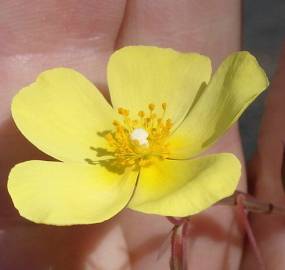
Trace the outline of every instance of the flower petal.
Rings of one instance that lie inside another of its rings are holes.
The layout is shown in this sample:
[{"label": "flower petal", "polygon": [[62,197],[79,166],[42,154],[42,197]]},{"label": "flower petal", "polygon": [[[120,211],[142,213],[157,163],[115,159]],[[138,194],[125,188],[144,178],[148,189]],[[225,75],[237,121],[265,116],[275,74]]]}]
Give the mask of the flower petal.
[{"label": "flower petal", "polygon": [[166,160],[162,161],[155,166],[145,168],[141,171],[136,191],[134,196],[129,205],[130,208],[138,211],[168,216],[174,216],[181,217],[195,214],[209,207],[221,199],[232,194],[237,186],[241,172],[241,168],[240,163],[234,155],[230,154],[218,154],[190,160]]},{"label": "flower petal", "polygon": [[15,206],[19,211],[22,216],[37,223],[57,225],[88,224],[101,222],[110,218],[119,212],[129,201],[133,193],[138,173],[129,171],[128,173],[122,174],[114,173],[99,165],[78,164],[57,162],[37,161],[29,161],[16,165],[10,172],[8,183],[8,190]]},{"label": "flower petal", "polygon": [[172,150],[174,153],[173,158],[188,158],[200,152],[215,142],[239,117],[242,113],[249,105],[268,85],[268,81],[266,75],[254,57],[247,52],[239,52],[231,55],[224,61],[215,74],[209,84],[200,97],[197,102],[190,111],[184,122],[179,126],[172,136],[171,140]]},{"label": "flower petal", "polygon": [[180,53],[170,49],[164,49],[155,47],[141,46],[130,46],[119,50],[112,54],[108,64],[108,81],[113,107],[123,107],[129,109],[131,113],[135,114],[139,111],[147,109],[148,104],[153,103],[160,106],[166,101],[167,105],[166,118],[171,118],[174,123],[178,125],[187,113],[198,91],[203,83],[207,83],[211,74],[211,65],[210,61],[207,57],[193,53]]},{"label": "flower petal", "polygon": [[65,68],[55,68],[44,72],[40,74],[36,81],[30,85],[24,88],[14,97],[12,105],[12,114],[17,126],[27,139],[44,152],[60,160],[71,161],[82,161],[87,158],[91,158],[96,157],[96,153],[89,148],[92,147],[97,147],[105,144],[105,140],[102,136],[98,136],[98,133],[111,128],[112,121],[114,113],[112,108],[93,84],[79,73],[71,69]]}]

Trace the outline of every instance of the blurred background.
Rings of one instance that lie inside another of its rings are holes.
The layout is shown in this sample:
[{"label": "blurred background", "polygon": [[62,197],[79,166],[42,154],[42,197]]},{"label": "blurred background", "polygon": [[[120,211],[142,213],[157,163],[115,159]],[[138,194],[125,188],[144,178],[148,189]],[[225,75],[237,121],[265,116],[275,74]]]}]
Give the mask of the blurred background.
[{"label": "blurred background", "polygon": [[[260,63],[266,71],[270,79],[271,79],[276,69],[280,52],[285,40],[285,0],[243,0],[243,49],[249,51],[256,56]],[[264,101],[267,94],[266,91],[249,108],[240,120],[240,125],[242,140],[244,147],[245,154],[247,161],[252,155],[256,146],[256,142],[261,116],[263,111]]]}]

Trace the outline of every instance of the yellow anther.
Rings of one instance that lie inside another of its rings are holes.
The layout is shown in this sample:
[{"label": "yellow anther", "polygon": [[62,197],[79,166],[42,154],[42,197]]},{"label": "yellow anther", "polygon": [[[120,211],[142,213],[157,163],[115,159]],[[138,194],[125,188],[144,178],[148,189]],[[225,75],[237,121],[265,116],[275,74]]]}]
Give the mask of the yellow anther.
[{"label": "yellow anther", "polygon": [[124,129],[120,124],[118,125],[117,126],[117,132],[121,132],[120,133],[124,131]]},{"label": "yellow anther", "polygon": [[166,124],[167,127],[172,127],[172,123],[171,119],[167,119]]},{"label": "yellow anther", "polygon": [[144,111],[139,111],[138,114],[139,117],[143,118],[145,115]]},{"label": "yellow anther", "polygon": [[163,102],[165,103],[162,103],[162,107],[164,111],[165,111],[167,107],[167,103]]},{"label": "yellow anther", "polygon": [[125,109],[123,113],[124,116],[129,116],[129,110]]},{"label": "yellow anther", "polygon": [[118,107],[118,113],[121,115],[125,116],[129,116],[129,111],[125,109],[120,107],[119,109]]},{"label": "yellow anther", "polygon": [[109,141],[112,141],[113,139],[113,137],[111,133],[109,133],[105,135],[105,139]]},{"label": "yellow anther", "polygon": [[121,115],[125,114],[124,113],[124,108],[119,107],[118,109],[118,113]]},{"label": "yellow anther", "polygon": [[119,122],[116,120],[115,120],[111,123],[115,126],[119,126]]},{"label": "yellow anther", "polygon": [[153,111],[155,109],[155,105],[152,103],[151,102],[148,106],[150,111]]}]

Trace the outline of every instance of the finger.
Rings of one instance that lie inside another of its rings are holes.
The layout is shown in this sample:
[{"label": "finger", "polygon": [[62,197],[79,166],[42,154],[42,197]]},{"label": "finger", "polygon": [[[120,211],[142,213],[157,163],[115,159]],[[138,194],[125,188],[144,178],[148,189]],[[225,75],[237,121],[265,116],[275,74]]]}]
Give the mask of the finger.
[{"label": "finger", "polygon": [[129,251],[120,225],[114,224],[108,231],[102,234],[104,236],[98,241],[93,241],[94,248],[93,246],[92,251],[88,256],[85,262],[86,268],[83,269],[90,270],[98,269],[119,270],[130,270],[131,268],[129,258]]},{"label": "finger", "polygon": [[[199,52],[210,56],[216,64],[220,63],[229,53],[240,49],[240,15],[240,1],[230,1],[222,0],[218,2],[210,2],[212,1],[203,2],[196,0],[183,0],[178,2],[171,0],[164,1],[160,0],[156,1],[146,0],[141,1],[140,0],[128,1],[122,28],[118,39],[117,46],[121,47],[125,45],[135,44],[156,45],[156,46],[169,47],[182,51],[190,51]],[[221,45],[221,38],[224,40]]]},{"label": "finger", "polygon": [[[128,1],[123,23],[118,40],[117,47],[133,44],[148,45],[153,45],[172,48],[183,51],[196,51],[210,56],[214,61],[215,67],[229,53],[239,49],[240,41],[240,1],[219,1],[214,3],[198,1],[152,1],[148,0],[140,1]],[[190,267],[202,269],[237,269],[240,253],[241,237],[235,224],[233,211],[221,207],[209,211],[201,216],[193,218],[192,225],[196,228],[190,238],[196,240],[191,249]],[[162,235],[167,235],[169,228],[166,219],[157,217],[143,215],[133,212],[127,212],[122,221],[128,243],[132,251],[132,261],[137,269],[144,269],[148,268],[165,269],[168,264],[168,256],[164,256],[159,262],[155,261],[159,247],[162,242]],[[242,161],[242,152],[237,128],[235,126],[225,137],[213,151],[227,151],[235,153]],[[201,261],[201,254],[208,259]],[[224,41],[221,47],[221,36]],[[208,226],[200,226],[206,222]],[[130,221],[134,226],[128,226]],[[215,237],[218,231],[220,237]]]},{"label": "finger", "polygon": [[[285,110],[284,106],[285,94],[284,88],[285,82],[285,47],[279,67],[272,81],[261,126],[258,143],[258,149],[251,163],[251,172],[250,183],[255,196],[260,199],[285,206],[285,202],[284,189],[282,183],[282,168],[284,165],[284,152],[285,130],[284,120]],[[267,269],[277,270],[285,268],[285,260],[282,252],[285,247],[285,218],[281,216],[265,215],[257,215],[251,215],[252,226],[266,264]],[[256,266],[256,260],[248,246],[243,265],[243,269],[254,269]]]},{"label": "finger", "polygon": [[[49,159],[24,139],[15,127],[10,117],[10,105],[12,96],[21,88],[34,80],[39,73],[48,68],[58,66],[66,66],[74,68],[80,71],[96,83],[99,88],[104,89],[106,84],[105,77],[105,69],[106,63],[113,49],[124,11],[125,0],[92,1],[88,0],[80,1],[28,1],[15,0],[7,2],[3,0],[0,4],[0,108],[0,178],[1,182],[0,199],[0,218],[20,217],[12,205],[6,189],[6,181],[9,170],[15,164],[24,160],[37,159]],[[32,227],[23,224],[23,226],[9,227],[1,232],[1,247],[0,266],[4,269],[47,269],[48,264],[55,265],[70,263],[70,267],[63,267],[59,269],[83,269],[76,266],[92,251],[93,245],[82,247],[90,239],[95,240],[100,231],[96,226],[79,229],[67,228],[59,228],[36,225]],[[89,238],[85,235],[89,232]]]},{"label": "finger", "polygon": [[56,66],[69,66],[77,69],[99,84],[105,85],[105,66],[110,54],[113,50],[123,15],[125,6],[125,0],[89,1],[91,0],[77,1],[63,1],[59,2],[49,1],[45,2],[33,0],[33,1],[14,0],[12,1],[2,1],[0,5],[1,10],[0,23],[0,53],[1,65],[0,69],[1,73],[0,82],[1,88],[1,110],[0,117],[7,117],[7,113],[11,97],[19,88],[26,84],[31,82],[42,70]]}]

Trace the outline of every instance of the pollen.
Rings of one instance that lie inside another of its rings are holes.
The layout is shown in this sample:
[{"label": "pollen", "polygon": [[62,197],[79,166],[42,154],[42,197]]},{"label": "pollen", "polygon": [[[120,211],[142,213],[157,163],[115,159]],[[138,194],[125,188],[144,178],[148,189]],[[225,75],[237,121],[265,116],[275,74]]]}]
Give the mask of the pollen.
[{"label": "pollen", "polygon": [[142,110],[137,113],[137,117],[131,119],[129,110],[122,108],[118,108],[118,114],[122,117],[121,121],[115,120],[113,122],[114,129],[105,136],[105,138],[113,152],[116,161],[119,165],[128,167],[129,166],[144,167],[149,166],[155,162],[169,157],[169,146],[168,139],[173,125],[171,119],[165,119],[165,114],[167,107],[167,103],[162,103],[160,108],[151,102],[146,111]]}]

